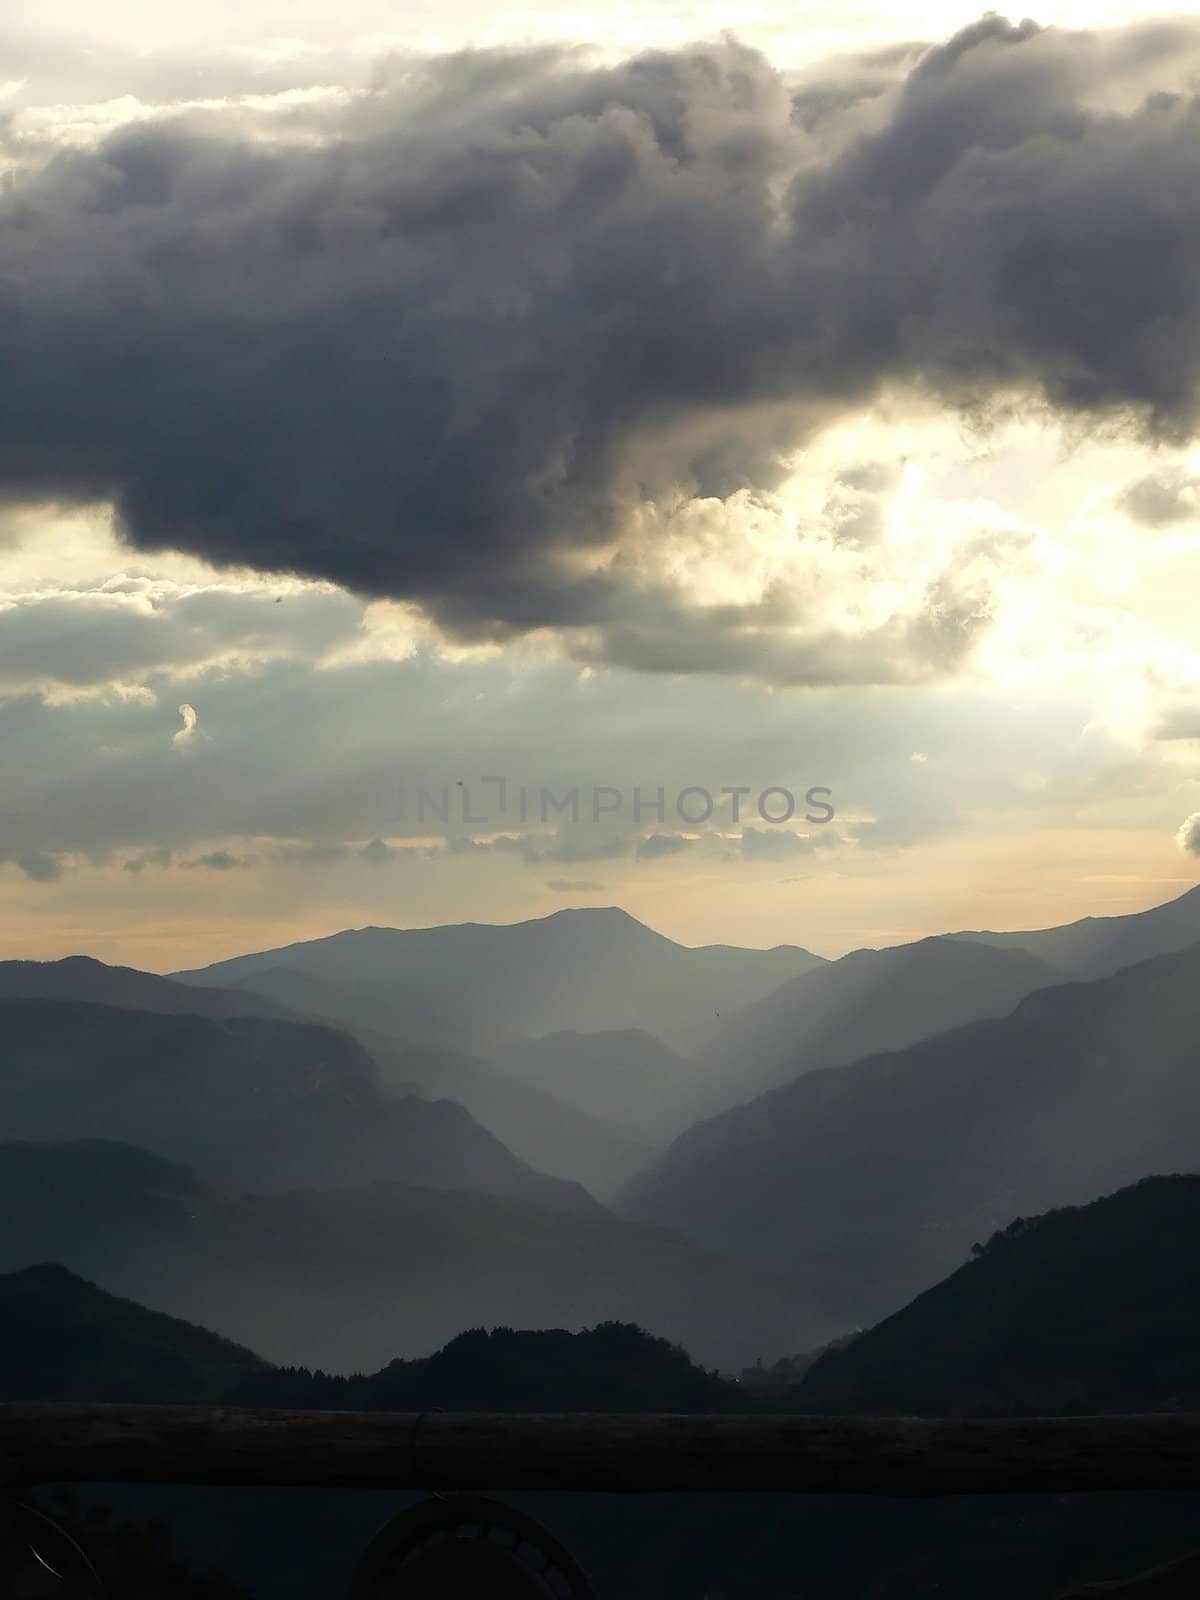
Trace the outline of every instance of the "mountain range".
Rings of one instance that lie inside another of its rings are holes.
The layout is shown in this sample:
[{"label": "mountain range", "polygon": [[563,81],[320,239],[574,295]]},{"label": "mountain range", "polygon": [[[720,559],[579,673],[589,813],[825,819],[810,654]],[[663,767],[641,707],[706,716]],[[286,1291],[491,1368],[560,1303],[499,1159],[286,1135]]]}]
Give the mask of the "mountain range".
[{"label": "mountain range", "polygon": [[980,1021],[845,1066],[814,1070],[756,1100],[693,1126],[627,1191],[627,1214],[685,1230],[711,1247],[794,1278],[812,1314],[849,1329],[875,1319],[954,1267],[974,1242],[1018,1215],[1084,1201],[1153,1172],[1186,1171],[1196,1168],[1200,1089],[1195,1043],[1200,1034],[1200,944],[1177,954],[1157,957],[1095,981],[1057,985],[1031,993],[1006,1016]]},{"label": "mountain range", "polygon": [[332,1017],[345,1005],[354,1013],[338,1018],[407,1038],[485,1053],[523,1038],[564,1030],[587,1032],[642,1028],[670,1044],[703,1026],[715,1013],[753,1003],[791,977],[824,964],[821,958],[793,945],[762,951],[730,946],[685,947],[653,931],[617,907],[564,911],[513,925],[468,924],[420,929],[363,928],[232,959],[173,975],[184,983],[225,988],[266,984],[265,992],[289,1005],[304,999],[305,980],[318,979],[310,1000]]},{"label": "mountain range", "polygon": [[370,1055],[345,1032],[313,1024],[246,1016],[221,1018],[144,1011],[74,1000],[0,1000],[0,1117],[8,1137],[39,1140],[97,1137],[147,1146],[200,1169],[214,1184],[257,1190],[391,1180],[528,1196],[571,1209],[592,1209],[596,1204],[580,1185],[546,1177],[527,1167],[458,1103],[388,1092]]},{"label": "mountain range", "polygon": [[870,1054],[911,1044],[971,1021],[1007,1013],[1024,995],[1058,981],[1060,974],[1051,966],[1021,948],[1003,949],[938,936],[882,950],[859,950],[795,978],[714,1026],[698,1055],[693,1115],[698,1116],[741,1103],[814,1069],[841,1066]]},{"label": "mountain range", "polygon": [[[164,1311],[197,1318],[279,1360],[319,1358],[334,1369],[416,1352],[470,1324],[541,1317],[569,1327],[617,1317],[685,1342],[703,1358],[739,1364],[763,1350],[814,1346],[884,1316],[959,1265],[971,1244],[1021,1214],[1082,1202],[1155,1171],[1189,1170],[1197,1101],[1190,1065],[1199,1007],[1200,891],[1151,912],[1016,935],[957,934],[825,961],[791,945],[767,951],[676,945],[616,909],[570,912],[510,926],[356,930],[166,978],[83,959],[0,963],[0,1102],[12,1207],[25,1181],[44,1197],[4,1248],[11,1268],[58,1259]],[[1062,983],[1063,968],[1101,974]],[[1153,959],[1102,972],[1130,954]],[[63,1212],[55,1185],[77,1201]]]}]

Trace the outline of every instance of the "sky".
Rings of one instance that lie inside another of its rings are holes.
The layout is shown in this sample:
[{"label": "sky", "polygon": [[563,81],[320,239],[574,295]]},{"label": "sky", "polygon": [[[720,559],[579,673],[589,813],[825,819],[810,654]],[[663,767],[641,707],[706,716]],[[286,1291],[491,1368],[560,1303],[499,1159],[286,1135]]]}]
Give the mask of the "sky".
[{"label": "sky", "polygon": [[48,959],[79,952],[163,972],[350,926],[517,920],[571,906],[618,904],[681,943],[800,944],[829,956],[960,927],[1022,928],[1138,910],[1182,893],[1200,870],[1200,17],[1105,1],[1044,6],[1031,21],[948,6],[625,5],[594,8],[220,3],[94,6],[51,0],[5,13],[0,52],[0,956]]}]

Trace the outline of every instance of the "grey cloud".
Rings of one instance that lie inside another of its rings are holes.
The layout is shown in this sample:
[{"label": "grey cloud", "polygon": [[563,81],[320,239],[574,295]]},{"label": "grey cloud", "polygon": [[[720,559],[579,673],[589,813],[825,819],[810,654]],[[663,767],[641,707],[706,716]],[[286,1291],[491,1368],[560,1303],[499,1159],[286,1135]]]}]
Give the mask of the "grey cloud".
[{"label": "grey cloud", "polygon": [[585,880],[575,880],[560,878],[547,880],[545,886],[556,893],[593,893],[602,892],[607,888],[603,883]]},{"label": "grey cloud", "polygon": [[1148,474],[1129,484],[1120,497],[1121,506],[1135,522],[1150,528],[1162,528],[1189,521],[1200,520],[1200,479],[1178,467],[1167,467]]},{"label": "grey cloud", "polygon": [[219,849],[185,861],[180,864],[186,869],[199,869],[223,872],[248,869],[254,865],[257,859],[253,856],[239,856],[225,849]]},{"label": "grey cloud", "polygon": [[624,836],[599,832],[581,827],[560,829],[552,835],[524,834],[514,837],[500,836],[493,843],[492,848],[510,850],[520,855],[529,864],[559,862],[564,864],[615,859],[628,854],[628,845]]},{"label": "grey cloud", "polygon": [[[1005,694],[895,695],[885,690],[816,691],[802,697],[748,693],[736,679],[639,678],[616,672],[585,680],[566,662],[519,670],[506,655],[445,665],[423,651],[403,662],[363,662],[320,672],[292,658],[209,675],[200,691],[184,678],[159,682],[157,700],[115,697],[47,703],[31,693],[0,698],[0,734],[5,780],[0,801],[0,857],[67,853],[101,860],[163,848],[180,859],[253,838],[262,857],[311,872],[311,861],[346,859],[367,839],[426,839],[430,825],[400,811],[399,789],[468,778],[476,811],[478,774],[508,774],[510,812],[489,825],[516,833],[515,785],[549,783],[556,793],[576,783],[585,799],[592,785],[664,787],[669,800],[690,785],[787,786],[798,799],[813,785],[831,786],[840,818],[866,812],[939,834],[962,827],[964,818],[1004,810],[1060,806],[1114,756],[1104,741],[1079,741],[1090,702],[1068,695],[1030,706]],[[627,837],[581,826],[576,838],[537,829],[505,846],[519,858],[620,859],[645,834],[679,825],[646,812]],[[178,703],[194,695],[210,735],[181,759],[169,736]],[[1028,794],[1013,787],[1013,749],[1052,779],[1044,790]],[[912,750],[929,752],[928,764],[911,763]]]},{"label": "grey cloud", "polygon": [[291,863],[326,865],[343,860],[349,855],[349,847],[343,844],[308,841],[300,844],[290,843],[279,846],[277,853],[280,860]]},{"label": "grey cloud", "polygon": [[156,866],[164,869],[171,864],[172,855],[169,849],[157,848],[143,851],[122,861],[122,871],[135,874],[140,873],[148,866]]},{"label": "grey cloud", "polygon": [[[761,56],[733,44],[655,55],[601,70],[559,51],[466,53],[383,78],[368,100],[329,119],[326,142],[280,149],[159,124],[123,131],[97,152],[60,154],[4,200],[0,233],[0,333],[8,359],[0,397],[0,491],[112,500],[133,543],[327,578],[362,592],[410,597],[463,637],[502,637],[546,626],[591,630],[582,653],[649,670],[748,673],[794,682],[914,681],[951,670],[987,618],[985,605],[931,592],[927,616],[856,645],[820,639],[802,647],[745,629],[745,617],[648,596],[618,567],[580,578],[557,557],[606,545],[637,498],[772,487],[784,448],[889,383],[913,383],[975,411],[1020,389],[1080,418],[1126,419],[1159,436],[1185,437],[1195,424],[1200,363],[1200,114],[1194,94],[1154,95],[1123,115],[1098,102],[1153,69],[1167,88],[1186,83],[1200,29],[1187,21],[1094,34],[1011,26],[992,16],[941,47],[870,68],[893,76],[871,129],[818,150],[780,77]],[[863,69],[842,65],[825,82],[854,96]]]},{"label": "grey cloud", "polygon": [[157,671],[193,666],[233,653],[253,657],[319,652],[352,638],[362,618],[362,605],[344,593],[308,589],[288,596],[284,604],[262,590],[242,592],[217,588],[189,593],[135,579],[101,589],[53,591],[16,597],[0,611],[0,686],[49,680],[80,688],[128,678],[141,679]]},{"label": "grey cloud", "polygon": [[15,863],[24,875],[33,882],[46,883],[57,881],[62,875],[63,866],[59,856],[44,852],[32,851],[15,858]]},{"label": "grey cloud", "polygon": [[873,545],[881,539],[886,527],[887,494],[899,485],[903,465],[882,462],[861,464],[843,469],[838,475],[837,483],[824,508],[824,513],[836,543],[856,547]]},{"label": "grey cloud", "polygon": [[680,853],[686,850],[693,841],[682,835],[657,833],[642,838],[637,845],[635,853],[639,859],[656,859]]},{"label": "grey cloud", "polygon": [[1184,702],[1167,707],[1154,730],[1155,738],[1169,741],[1176,740],[1200,740],[1200,703]]},{"label": "grey cloud", "polygon": [[1190,855],[1200,856],[1200,811],[1190,815],[1179,828],[1176,835],[1176,840],[1181,850]]},{"label": "grey cloud", "polygon": [[401,848],[390,846],[386,841],[379,837],[375,837],[358,851],[359,858],[373,865],[383,865],[397,860],[403,853]]},{"label": "grey cloud", "polygon": [[624,836],[579,825],[550,832],[522,831],[498,834],[494,837],[481,839],[470,836],[450,836],[446,848],[455,853],[497,852],[517,855],[528,864],[535,865],[551,862],[571,863],[614,859],[628,854],[628,842]]}]

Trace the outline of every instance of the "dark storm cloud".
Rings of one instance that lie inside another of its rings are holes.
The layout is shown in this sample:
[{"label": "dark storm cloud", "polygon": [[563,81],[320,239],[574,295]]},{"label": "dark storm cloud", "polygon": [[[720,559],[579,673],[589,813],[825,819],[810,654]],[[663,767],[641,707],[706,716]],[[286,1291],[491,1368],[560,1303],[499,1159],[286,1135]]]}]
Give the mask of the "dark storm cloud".
[{"label": "dark storm cloud", "polygon": [[[732,43],[596,69],[569,51],[473,53],[394,73],[349,110],[331,112],[323,142],[279,146],[162,124],[127,129],[94,152],[60,154],[6,197],[0,215],[0,493],[113,499],[130,540],[146,548],[178,546],[219,561],[310,573],[371,594],[409,596],[462,636],[498,638],[549,625],[593,630],[596,657],[645,669],[753,672],[800,683],[918,678],[952,668],[987,606],[935,585],[921,618],[855,645],[793,647],[758,635],[761,616],[693,608],[614,567],[587,577],[562,558],[613,539],[638,499],[771,487],[784,448],[887,384],[913,384],[975,410],[1020,390],[1082,420],[1122,418],[1158,436],[1184,438],[1195,426],[1200,362],[1200,116],[1195,95],[1143,92],[1186,82],[1200,30],[1186,21],[1089,36],[985,19],[940,48],[844,71],[842,104],[869,94],[874,122],[833,149],[815,137],[819,83],[795,100],[765,59]],[[832,70],[823,90],[832,107],[842,80]]]}]

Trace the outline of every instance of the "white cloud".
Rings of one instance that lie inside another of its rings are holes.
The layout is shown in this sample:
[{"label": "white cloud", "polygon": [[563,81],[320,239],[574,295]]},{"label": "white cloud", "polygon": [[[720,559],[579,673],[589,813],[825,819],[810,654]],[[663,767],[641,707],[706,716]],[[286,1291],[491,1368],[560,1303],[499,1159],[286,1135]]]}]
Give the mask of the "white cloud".
[{"label": "white cloud", "polygon": [[178,707],[183,726],[173,736],[173,743],[177,746],[188,743],[193,739],[198,723],[198,716],[194,707],[190,704],[185,702]]}]

